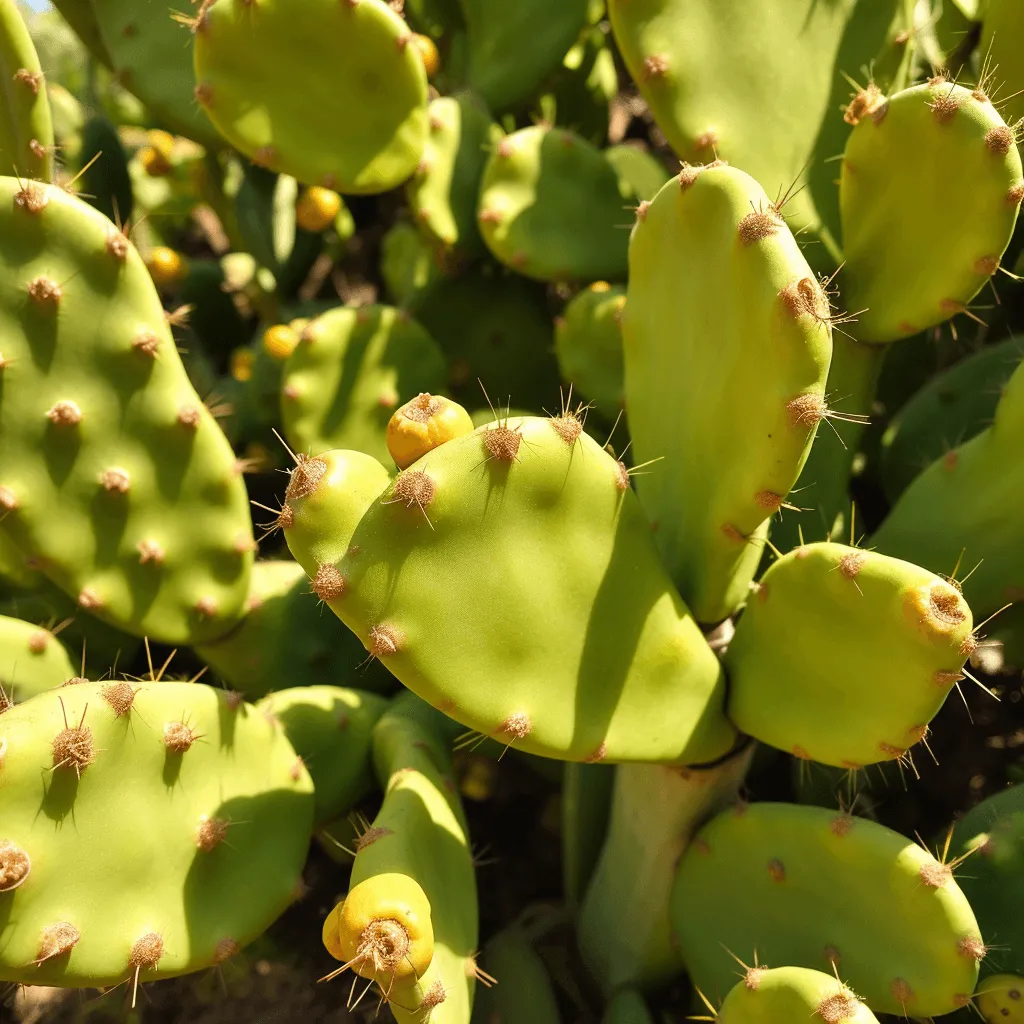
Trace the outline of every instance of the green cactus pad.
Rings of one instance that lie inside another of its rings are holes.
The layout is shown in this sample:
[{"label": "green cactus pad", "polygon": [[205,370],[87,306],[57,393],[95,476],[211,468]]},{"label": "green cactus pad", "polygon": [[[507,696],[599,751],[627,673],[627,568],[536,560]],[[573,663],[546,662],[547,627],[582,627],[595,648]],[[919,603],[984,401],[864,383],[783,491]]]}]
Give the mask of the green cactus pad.
[{"label": "green cactus pad", "polygon": [[906,838],[868,820],[818,808],[768,803],[739,806],[718,816],[704,828],[682,858],[672,895],[672,916],[683,957],[695,985],[711,1000],[721,999],[736,982],[736,957],[752,961],[755,951],[761,961],[839,973],[872,1011],[917,1017],[945,1014],[968,1004],[978,978],[978,962],[985,952],[974,916],[949,867]]},{"label": "green cactus pad", "polygon": [[962,591],[977,619],[985,619],[1008,603],[1024,600],[1024,533],[1017,510],[1018,497],[1024,487],[1024,465],[1019,456],[1020,437],[1024,436],[1024,364],[1020,365],[1011,377],[996,408],[994,424],[933,463],[908,486],[872,538],[872,546],[889,555],[911,561],[942,575],[956,572],[963,580]]},{"label": "green cactus pad", "polygon": [[106,68],[112,68],[112,61],[104,46],[100,33],[93,0],[56,0],[53,5],[92,55]]},{"label": "green cactus pad", "polygon": [[952,837],[951,849],[956,856],[970,855],[962,870],[961,886],[976,915],[983,934],[992,948],[982,967],[984,975],[1005,971],[1024,975],[1024,894],[1020,882],[1024,861],[1024,787],[1019,785],[996,794],[970,810],[957,824]]},{"label": "green cactus pad", "polygon": [[9,702],[26,700],[38,693],[58,687],[78,674],[77,669],[72,663],[68,651],[50,630],[16,618],[0,614],[0,691],[0,710]]},{"label": "green cactus pad", "polygon": [[240,616],[248,591],[253,543],[246,489],[229,444],[187,379],[150,276],[132,244],[105,217],[61,189],[0,178],[0,317],[4,322],[0,402],[0,498],[5,512],[1,527],[84,609],[130,632],[169,642],[202,642],[224,633]]},{"label": "green cactus pad", "polygon": [[902,756],[926,735],[927,727],[961,674],[963,662],[976,645],[970,608],[953,585],[928,570],[897,559],[835,543],[804,545],[778,559],[763,575],[738,624],[724,660],[730,681],[728,713],[738,728],[760,740],[800,757],[852,769]]},{"label": "green cactus pad", "polygon": [[[898,16],[901,3],[891,0],[865,5],[854,0],[823,3],[808,0],[608,0],[612,28],[624,61],[670,145],[683,160],[702,163],[720,157],[752,174],[773,198],[805,180],[808,187],[795,196],[789,211],[797,228],[809,227],[824,236],[833,251],[838,225],[833,164],[826,162],[842,149],[848,129],[838,111],[850,90],[843,73],[858,76],[902,26]],[[819,261],[828,260],[828,250],[815,245]],[[738,64],[746,68],[743,76],[734,73]]]},{"label": "green cactus pad", "polygon": [[[238,149],[257,163],[303,181],[345,193],[368,194],[386,191],[408,179],[420,161],[427,135],[427,83],[423,62],[405,22],[382,0],[360,0],[356,3],[327,0],[305,0],[300,13],[285,0],[219,0],[202,10],[195,27],[194,63],[197,99],[217,129]],[[345,108],[345,117],[338,117],[339,103]]]},{"label": "green cactus pad", "polygon": [[773,969],[750,967],[725,998],[716,1018],[718,1024],[789,1024],[802,1020],[822,1021],[831,1024],[877,1024],[877,1018],[856,996],[832,974],[798,967],[782,967]]},{"label": "green cactus pad", "polygon": [[637,196],[642,200],[651,201],[670,176],[663,163],[648,151],[629,144],[623,143],[609,148],[604,151],[606,158],[616,170],[620,178],[625,181]]},{"label": "green cactus pad", "polygon": [[367,831],[358,839],[349,888],[379,874],[400,873],[415,879],[429,901],[434,938],[434,954],[426,974],[391,994],[390,1006],[399,1024],[423,1024],[427,1016],[433,1024],[468,1024],[476,977],[474,956],[477,950],[478,924],[476,881],[465,816],[455,787],[442,718],[408,693],[400,695],[380,719],[373,731],[373,757],[376,774],[384,795],[380,811]]},{"label": "green cactus pad", "polygon": [[566,306],[561,317],[556,321],[555,347],[561,374],[564,380],[574,385],[580,396],[592,400],[603,415],[614,421],[624,406],[622,325],[621,321],[626,299],[626,288],[619,285],[612,286],[605,282],[596,282],[576,295]]},{"label": "green cactus pad", "polygon": [[92,6],[100,35],[119,84],[138,97],[161,122],[187,137],[214,146],[222,144],[217,133],[197,103],[193,93],[194,86],[192,48],[187,30],[173,17],[174,7],[161,0],[93,0]]},{"label": "green cactus pad", "polygon": [[982,348],[931,379],[896,414],[883,435],[880,471],[887,496],[894,502],[916,476],[934,461],[991,424],[1002,389],[1022,358],[1021,342],[1012,338],[999,343]]},{"label": "green cactus pad", "polygon": [[15,0],[0,0],[0,91],[3,101],[0,117],[0,164],[5,174],[16,173],[23,177],[49,181],[53,174],[54,137],[46,84],[37,53]]},{"label": "green cactus pad", "polygon": [[504,111],[529,98],[572,46],[587,20],[588,0],[562,0],[554,5],[541,0],[523,0],[511,4],[503,0],[458,0],[466,27],[465,47],[467,52],[465,74],[469,86],[483,97],[493,110]]},{"label": "green cactus pad", "polygon": [[395,223],[384,236],[381,248],[380,272],[384,282],[386,293],[395,305],[405,308],[411,307],[417,299],[428,292],[441,278],[436,252],[421,232],[409,222],[400,220]]},{"label": "green cactus pad", "polygon": [[[526,752],[568,760],[705,762],[724,755],[734,742],[733,730],[721,714],[722,678],[716,659],[662,569],[624,467],[581,430],[578,420],[568,417],[501,420],[439,446],[402,473],[367,507],[364,494],[350,496],[341,473],[329,476],[327,461],[308,460],[299,467],[304,482],[322,474],[313,486],[290,484],[293,495],[308,489],[325,528],[334,514],[340,559],[324,565],[330,546],[315,547],[286,525],[288,547],[312,577],[321,572],[341,583],[329,605],[403,683],[458,722]],[[298,524],[308,498],[287,497]],[[347,453],[327,453],[334,464]]]},{"label": "green cactus pad", "polygon": [[628,229],[637,200],[601,152],[584,139],[564,129],[535,126],[510,134],[495,145],[482,179],[477,219],[487,247],[500,262],[521,274],[540,280],[567,279],[621,279],[626,276]]},{"label": "green cactus pad", "polygon": [[455,249],[461,256],[481,255],[484,247],[477,228],[476,218],[477,198],[487,156],[488,143],[496,129],[487,111],[471,94],[435,99],[428,107],[429,134],[421,160],[406,189],[409,204],[416,221],[435,244],[445,249]]},{"label": "green cactus pad", "polygon": [[302,333],[300,342],[285,365],[281,391],[281,414],[286,437],[295,451],[313,455],[329,449],[344,447],[364,452],[382,461],[391,461],[385,441],[385,428],[395,409],[419,393],[443,391],[446,371],[443,355],[428,333],[406,313],[388,306],[332,309],[309,323]]},{"label": "green cactus pad", "polygon": [[27,984],[92,987],[149,981],[206,968],[228,958],[263,932],[294,898],[309,842],[313,813],[313,784],[279,727],[249,706],[199,683],[83,683],[39,696],[0,715],[3,785],[0,789],[0,844],[23,851],[31,865],[22,885],[0,893],[0,979]]},{"label": "green cactus pad", "polygon": [[208,644],[196,645],[196,653],[227,683],[250,699],[257,699],[287,683],[294,687],[306,687],[327,680],[350,683],[363,690],[387,692],[398,684],[378,663],[365,664],[366,656],[361,643],[335,616],[323,612],[307,575],[295,561],[258,561],[254,566],[245,619],[226,636]]},{"label": "green cactus pad", "polygon": [[962,311],[995,273],[1013,231],[1024,186],[1015,136],[984,94],[941,79],[899,92],[860,121],[849,137],[841,165],[840,194],[845,261],[841,285],[844,304],[858,315],[850,331],[862,342],[882,343],[913,335]]},{"label": "green cactus pad", "polygon": [[623,319],[626,398],[636,463],[658,460],[638,482],[638,492],[656,530],[656,539],[675,581],[699,621],[713,624],[729,615],[744,601],[758,563],[771,516],[778,511],[799,475],[825,407],[824,392],[831,350],[829,305],[790,231],[761,187],[744,172],[714,164],[703,167],[686,167],[640,210],[630,245],[630,284]]},{"label": "green cactus pad", "polygon": [[335,686],[311,685],[281,690],[266,697],[258,704],[259,709],[279,722],[292,746],[302,759],[313,780],[315,795],[315,822],[319,824],[345,814],[369,791],[371,784],[370,746],[372,730],[388,704],[386,699],[374,694]]}]

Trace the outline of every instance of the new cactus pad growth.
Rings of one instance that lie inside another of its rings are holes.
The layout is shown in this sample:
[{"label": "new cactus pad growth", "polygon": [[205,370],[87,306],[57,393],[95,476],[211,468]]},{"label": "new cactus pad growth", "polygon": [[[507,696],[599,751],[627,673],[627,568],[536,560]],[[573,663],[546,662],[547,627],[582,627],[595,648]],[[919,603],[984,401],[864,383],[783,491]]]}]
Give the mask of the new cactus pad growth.
[{"label": "new cactus pad growth", "polygon": [[[660,565],[624,466],[597,445],[571,414],[555,418],[501,419],[442,445],[396,476],[368,505],[327,478],[327,461],[304,460],[293,472],[289,504],[298,520],[308,499],[318,502],[318,521],[338,520],[337,539],[319,547],[286,523],[284,532],[293,554],[311,576],[331,570],[341,582],[326,602],[384,665],[418,695],[473,730],[525,751],[571,760],[658,760],[698,764],[727,754],[735,736],[721,712],[722,678],[717,662]],[[328,548],[344,553],[324,563]],[[537,584],[551,566],[544,588]],[[448,585],[437,586],[442,570]]]},{"label": "new cactus pad growth", "polygon": [[772,969],[759,966],[745,967],[744,976],[728,994],[714,1018],[720,1024],[782,1024],[805,1019],[826,1024],[877,1024],[877,1019],[852,991],[833,975],[797,967],[783,967]]},{"label": "new cactus pad growth", "polygon": [[[0,790],[0,850],[19,850],[25,876],[17,886],[0,886],[0,978],[21,983],[83,986],[132,985],[216,965],[258,936],[292,902],[305,857],[313,815],[313,784],[280,727],[252,708],[198,683],[81,683],[40,695],[0,714],[3,786]],[[9,874],[14,854],[0,854]]]},{"label": "new cactus pad growth", "polygon": [[[671,574],[699,621],[714,624],[732,613],[745,600],[771,519],[784,505],[810,449],[819,421],[826,416],[825,383],[831,352],[830,304],[776,205],[755,180],[741,171],[717,163],[685,167],[639,210],[630,243],[630,284],[622,319],[625,360],[625,391],[636,462],[654,463],[638,483],[639,496],[656,529],[656,541]],[[727,450],[735,455],[723,464],[715,454]]]}]

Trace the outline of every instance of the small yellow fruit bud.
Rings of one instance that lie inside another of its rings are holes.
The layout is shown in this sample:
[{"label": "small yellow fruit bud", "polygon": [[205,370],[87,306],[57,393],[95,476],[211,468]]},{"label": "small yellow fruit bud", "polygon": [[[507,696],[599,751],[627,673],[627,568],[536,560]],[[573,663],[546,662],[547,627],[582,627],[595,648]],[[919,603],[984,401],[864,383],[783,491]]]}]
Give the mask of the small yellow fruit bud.
[{"label": "small yellow fruit bud", "polygon": [[147,143],[151,147],[167,161],[171,162],[175,144],[174,136],[168,132],[160,129],[151,129],[146,134]]},{"label": "small yellow fruit bud", "polygon": [[331,956],[352,966],[353,970],[363,977],[376,980],[383,986],[408,978],[422,976],[431,963],[434,947],[430,904],[423,890],[412,877],[400,873],[384,873],[366,879],[352,888],[344,901],[333,909],[325,921],[321,940]]},{"label": "small yellow fruit bud", "polygon": [[160,177],[168,175],[171,170],[171,166],[167,160],[158,150],[151,146],[144,146],[138,152],[138,158],[145,172],[152,177]]},{"label": "small yellow fruit bud", "polygon": [[165,246],[157,246],[151,250],[146,260],[146,264],[154,282],[158,287],[167,287],[183,280],[188,271],[187,264],[180,254]]},{"label": "small yellow fruit bud", "polygon": [[474,428],[469,415],[463,407],[447,398],[422,393],[395,411],[386,428],[386,441],[388,449],[399,469],[405,469],[428,452],[449,440],[472,433]]},{"label": "small yellow fruit bud", "polygon": [[335,192],[329,189],[317,186],[311,186],[305,190],[299,198],[296,205],[296,224],[303,230],[314,233],[322,232],[331,225],[341,209],[341,197]]},{"label": "small yellow fruit bud", "polygon": [[440,69],[440,56],[437,48],[433,40],[423,34],[413,34],[412,41],[421,54],[428,79],[433,79]]},{"label": "small yellow fruit bud", "polygon": [[284,361],[290,356],[298,344],[299,336],[291,326],[278,324],[267,328],[263,335],[262,342],[264,351],[275,360]]}]

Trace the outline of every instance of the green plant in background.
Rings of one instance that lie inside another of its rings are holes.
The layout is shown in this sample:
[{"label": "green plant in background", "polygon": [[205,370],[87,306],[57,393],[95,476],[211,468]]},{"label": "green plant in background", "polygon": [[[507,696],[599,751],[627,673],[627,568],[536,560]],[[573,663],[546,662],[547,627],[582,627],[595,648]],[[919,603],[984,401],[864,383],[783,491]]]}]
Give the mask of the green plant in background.
[{"label": "green plant in background", "polygon": [[[1024,660],[1024,531],[1019,513],[1024,429],[1015,274],[996,275],[1018,255],[1020,20],[1013,4],[635,0],[510,5],[501,0],[209,0],[173,13],[155,1],[61,0],[58,13],[26,14],[1,3],[0,238],[0,980],[69,988],[140,984],[225,963],[249,943],[272,941],[274,920],[298,898],[311,836],[329,853],[331,879],[312,941],[339,966],[300,961],[304,977],[351,975],[403,1024],[557,1020],[567,1010],[643,1024],[669,1004],[718,1022],[867,1021],[972,1013],[1013,1022],[1021,993],[1019,788],[996,794],[967,813],[932,855],[903,823],[789,781],[827,770],[853,794],[876,774],[905,773],[906,802],[922,801],[915,762],[949,693],[978,665]],[[470,840],[475,808],[510,765],[529,766],[559,793],[563,906],[491,900]],[[150,642],[178,646],[223,689],[154,672]]]}]

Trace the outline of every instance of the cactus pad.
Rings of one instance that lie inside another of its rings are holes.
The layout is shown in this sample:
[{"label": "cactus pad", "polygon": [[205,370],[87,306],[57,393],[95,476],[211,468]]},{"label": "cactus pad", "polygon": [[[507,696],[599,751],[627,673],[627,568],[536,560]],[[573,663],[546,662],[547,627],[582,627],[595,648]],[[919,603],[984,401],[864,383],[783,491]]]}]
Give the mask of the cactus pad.
[{"label": "cactus pad", "polygon": [[715,623],[733,612],[746,598],[772,515],[780,509],[802,468],[820,419],[825,415],[824,388],[832,348],[828,302],[776,207],[753,178],[728,166],[686,167],[639,210],[630,245],[630,283],[623,318],[626,399],[636,462],[658,460],[638,482],[638,491],[672,575],[699,622]]},{"label": "cactus pad", "polygon": [[683,956],[695,984],[711,999],[721,998],[735,983],[737,958],[752,959],[755,949],[761,961],[829,972],[836,970],[872,1011],[919,1017],[948,1013],[969,1003],[985,951],[974,916],[949,867],[906,838],[870,821],[819,808],[766,803],[739,806],[718,816],[703,828],[682,858],[672,896],[672,915]]},{"label": "cactus pad", "polygon": [[23,851],[31,866],[23,882],[11,891],[0,891],[0,979],[23,983],[80,987],[142,982],[198,970],[226,960],[265,929],[292,901],[306,854],[313,813],[313,783],[277,725],[229,695],[196,683],[83,683],[39,696],[0,715],[3,785],[0,794],[0,844]]},{"label": "cactus pad", "polygon": [[[381,0],[360,0],[356,3],[327,0],[305,0],[300,13],[284,0],[218,0],[203,8],[194,27],[196,98],[222,135],[255,162],[303,181],[345,193],[372,194],[393,188],[411,175],[421,158],[427,134],[427,82],[423,62],[406,23]],[[345,117],[338,118],[339,102],[345,107]]]},{"label": "cactus pad", "polygon": [[806,1019],[834,1024],[877,1024],[877,1019],[855,994],[833,975],[798,967],[782,967],[774,969],[755,966],[747,968],[744,976],[728,994],[717,1015],[717,1024],[783,1024]]},{"label": "cactus pad", "polygon": [[[345,474],[328,474],[347,453],[331,453],[298,466],[290,484],[296,527],[284,529],[292,553],[311,575],[332,572],[340,583],[328,604],[361,638],[368,651],[417,694],[464,725],[527,752],[569,760],[704,762],[725,754],[733,744],[733,731],[721,714],[722,678],[715,658],[662,569],[624,467],[581,430],[578,419],[504,419],[441,445],[396,477],[371,504],[344,485]],[[334,544],[316,543],[333,518],[338,524]],[[325,524],[300,538],[299,519]],[[307,500],[318,502],[318,513],[306,515]]]},{"label": "cactus pad", "polygon": [[845,261],[842,277],[843,302],[858,315],[851,332],[862,342],[886,342],[912,335],[961,312],[995,272],[1012,234],[1024,188],[1021,161],[1013,133],[981,90],[974,91],[941,79],[896,93],[856,125],[847,143],[841,167],[840,193]]},{"label": "cactus pad", "polygon": [[6,615],[0,615],[0,706],[0,711],[15,700],[23,701],[40,692],[58,687],[78,674],[65,647],[50,630]]},{"label": "cactus pad", "polygon": [[880,554],[833,543],[803,545],[777,560],[763,575],[738,624],[725,657],[730,683],[728,714],[742,731],[799,757],[850,769],[903,756],[919,741],[955,683],[963,677],[961,667],[975,645],[971,611],[955,587],[929,570]]},{"label": "cactus pad", "polygon": [[133,245],[106,218],[60,188],[0,178],[0,317],[4,323],[0,377],[0,503],[5,513],[1,526],[82,608],[130,632],[172,642],[200,642],[223,633],[239,618],[248,589],[253,543],[246,492],[231,447],[189,382],[152,281]]},{"label": "cactus pad", "polygon": [[628,227],[636,197],[597,148],[568,130],[535,126],[508,135],[495,145],[481,183],[478,213],[479,226],[487,246],[498,260],[520,274],[540,280],[565,279],[625,278],[627,266]]}]

